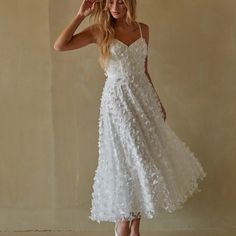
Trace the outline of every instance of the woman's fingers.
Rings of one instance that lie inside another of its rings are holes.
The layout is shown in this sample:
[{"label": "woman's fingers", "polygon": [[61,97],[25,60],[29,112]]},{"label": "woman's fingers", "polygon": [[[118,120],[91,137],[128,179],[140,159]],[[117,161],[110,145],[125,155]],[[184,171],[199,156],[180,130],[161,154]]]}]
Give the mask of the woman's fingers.
[{"label": "woman's fingers", "polygon": [[83,0],[82,4],[81,5],[79,10],[79,14],[84,15],[82,16],[87,16],[94,10],[95,4],[101,1],[102,0]]},{"label": "woman's fingers", "polygon": [[100,0],[95,0],[92,5],[91,10],[94,10],[95,4],[100,2]]}]

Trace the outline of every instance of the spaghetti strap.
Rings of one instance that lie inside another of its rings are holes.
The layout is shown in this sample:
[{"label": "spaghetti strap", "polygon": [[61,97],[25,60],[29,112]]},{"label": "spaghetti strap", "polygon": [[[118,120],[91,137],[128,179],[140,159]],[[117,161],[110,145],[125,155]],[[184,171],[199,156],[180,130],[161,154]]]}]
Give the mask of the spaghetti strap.
[{"label": "spaghetti strap", "polygon": [[137,22],[139,27],[141,38],[143,38],[142,33],[141,27],[139,22]]}]

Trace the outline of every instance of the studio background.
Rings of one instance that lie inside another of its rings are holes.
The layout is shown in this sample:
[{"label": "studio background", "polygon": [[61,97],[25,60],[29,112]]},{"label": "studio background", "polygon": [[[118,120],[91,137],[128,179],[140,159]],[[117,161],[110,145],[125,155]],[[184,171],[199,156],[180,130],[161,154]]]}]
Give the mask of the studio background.
[{"label": "studio background", "polygon": [[[88,217],[91,205],[91,196],[93,180],[98,159],[98,120],[100,100],[105,77],[98,61],[98,50],[95,44],[73,51],[57,52],[52,48],[57,37],[78,11],[82,0],[0,0],[0,130],[0,231],[20,231],[53,230],[100,232],[102,236],[113,231],[113,224],[92,222]],[[138,0],[138,20],[148,24],[150,28],[149,63],[149,71],[155,87],[167,112],[167,122],[181,139],[186,142],[202,164],[207,176],[204,182],[200,184],[201,192],[196,194],[184,204],[184,208],[174,213],[161,214],[158,219],[142,219],[140,232],[156,232],[167,231],[171,234],[178,231],[199,233],[196,235],[222,235],[222,231],[228,235],[235,234],[236,226],[235,153],[236,128],[235,124],[236,74],[236,0]],[[90,24],[87,18],[82,24],[80,30]]]}]

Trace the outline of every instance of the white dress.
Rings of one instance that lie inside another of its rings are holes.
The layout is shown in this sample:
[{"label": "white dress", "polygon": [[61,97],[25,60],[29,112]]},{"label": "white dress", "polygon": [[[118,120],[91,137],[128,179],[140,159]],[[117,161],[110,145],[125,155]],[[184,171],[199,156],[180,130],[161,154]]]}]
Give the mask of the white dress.
[{"label": "white dress", "polygon": [[98,164],[94,178],[92,197],[92,205],[89,219],[99,222],[106,221],[115,222],[119,220],[130,220],[134,217],[140,217],[153,218],[161,210],[173,212],[177,209],[182,208],[182,204],[196,191],[200,191],[197,180],[203,180],[206,175],[201,165],[189,148],[173,131],[164,120],[159,100],[155,90],[152,86],[145,73],[145,57],[149,52],[139,24],[140,37],[129,46],[115,38],[110,47],[111,56],[105,72],[107,76],[101,98],[99,121],[99,138],[98,143],[99,153]]}]

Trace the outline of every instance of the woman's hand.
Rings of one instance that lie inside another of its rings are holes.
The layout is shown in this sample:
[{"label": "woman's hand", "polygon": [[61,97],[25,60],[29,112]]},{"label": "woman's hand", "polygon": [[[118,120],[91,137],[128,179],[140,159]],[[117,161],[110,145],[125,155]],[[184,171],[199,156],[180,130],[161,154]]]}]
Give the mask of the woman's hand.
[{"label": "woman's hand", "polygon": [[77,14],[78,15],[85,17],[86,17],[92,13],[94,9],[96,3],[100,2],[100,0],[83,0],[83,1]]}]

